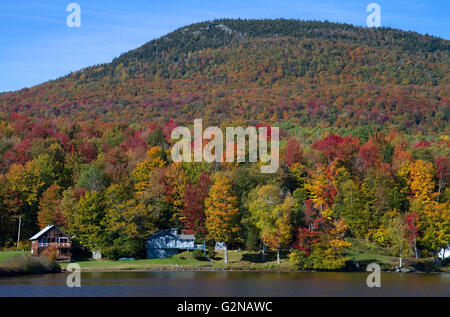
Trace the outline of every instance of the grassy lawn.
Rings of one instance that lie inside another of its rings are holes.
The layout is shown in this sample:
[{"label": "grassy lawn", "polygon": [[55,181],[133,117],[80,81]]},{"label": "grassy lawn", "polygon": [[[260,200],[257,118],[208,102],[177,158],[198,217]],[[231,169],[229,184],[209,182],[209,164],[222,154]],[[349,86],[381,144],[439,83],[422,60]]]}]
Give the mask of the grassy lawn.
[{"label": "grassy lawn", "polygon": [[350,251],[347,255],[351,261],[352,260],[353,260],[358,262],[367,264],[372,263],[379,263],[383,270],[384,269],[391,269],[394,267],[399,265],[399,259],[400,258],[391,256],[369,253],[364,253],[352,252]]},{"label": "grassy lawn", "polygon": [[[22,251],[0,251],[0,262],[6,261],[8,259],[14,256],[22,254]],[[27,251],[24,251],[24,254],[28,254],[31,252]]]},{"label": "grassy lawn", "polygon": [[[137,270],[142,269],[142,270],[161,267],[182,266],[201,266],[208,265],[210,261],[204,260],[198,260],[194,258],[190,252],[183,252],[172,257],[160,259],[152,259],[124,260],[125,261],[103,259],[101,260],[96,260],[90,259],[73,262],[79,264],[82,269],[95,270]],[[68,263],[63,263],[60,265],[64,268],[67,267]]]},{"label": "grassy lawn", "polygon": [[289,260],[287,256],[288,252],[282,252],[280,259],[281,264],[278,264],[276,260],[276,252],[267,252],[266,256],[264,261],[262,260],[260,252],[250,251],[240,251],[228,250],[228,260],[229,264],[224,264],[224,252],[217,252],[216,258],[212,262],[213,267],[219,269],[223,268],[232,269],[248,269],[252,270],[265,269],[291,269],[289,262]]},{"label": "grassy lawn", "polygon": [[[131,261],[101,260],[95,260],[89,259],[77,262],[82,269],[91,270],[139,270],[180,267],[195,267],[215,269],[254,270],[288,270],[292,269],[287,256],[289,252],[287,250],[281,253],[281,265],[276,262],[276,253],[273,251],[267,251],[264,262],[259,251],[242,251],[228,250],[228,264],[224,264],[224,251],[217,251],[215,258],[210,261],[206,259],[194,259],[192,252],[186,251],[169,258],[159,259],[143,259]],[[369,245],[363,241],[358,241],[354,240],[352,246],[346,254],[350,260],[358,261],[363,266],[373,262],[379,263],[382,269],[391,270],[398,264],[398,258],[386,254],[386,250]],[[60,264],[64,268],[67,264]]]},{"label": "grassy lawn", "polygon": [[[80,265],[81,269],[88,270],[100,271],[117,270],[150,270],[184,268],[214,269],[245,270],[288,270],[292,269],[287,256],[287,251],[281,253],[281,264],[277,264],[276,257],[276,253],[272,251],[267,253],[264,262],[259,252],[251,251],[242,251],[228,250],[228,256],[229,264],[224,264],[224,251],[217,251],[215,258],[211,260],[203,259],[195,259],[192,252],[186,251],[169,258],[157,259],[143,259],[128,261],[107,260],[109,259],[99,260],[87,259],[74,262]],[[384,254],[385,250],[376,250],[369,246],[365,245],[360,241],[356,241],[349,250],[346,255],[351,260],[358,261],[362,267],[373,262],[380,264],[382,270],[391,270],[399,264],[399,258]],[[0,263],[14,256],[22,254],[22,251],[0,251]],[[69,263],[60,263],[61,268],[66,268]],[[406,266],[409,258],[402,259]],[[449,271],[449,267],[440,269],[442,271]],[[423,262],[428,259],[422,259]],[[29,254],[28,250],[25,254]]]},{"label": "grassy lawn", "polygon": [[[370,263],[378,263],[382,270],[394,270],[395,266],[399,266],[399,257],[391,255],[388,249],[378,246],[365,240],[348,239],[352,244],[346,255],[350,260],[357,261],[363,268]],[[402,265],[407,267],[416,266],[421,263],[423,268],[417,267],[418,270],[424,270],[432,264],[434,258],[428,257],[424,257],[416,260],[413,256],[407,256],[402,258]],[[449,270],[448,266],[440,267],[440,271],[447,271]]]},{"label": "grassy lawn", "polygon": [[394,267],[399,265],[399,258],[390,255],[388,250],[386,249],[364,240],[348,239],[352,244],[346,255],[350,260],[356,261],[365,266],[370,263],[379,263],[382,269],[393,269]]},{"label": "grassy lawn", "polygon": [[[217,252],[216,257],[211,261],[204,259],[199,260],[192,257],[192,252],[186,251],[169,258],[159,259],[144,259],[129,261],[103,260],[92,260],[92,259],[75,262],[83,269],[88,270],[138,270],[153,269],[165,267],[167,268],[176,267],[202,267],[218,269],[224,268],[231,269],[268,269],[281,267],[286,269],[290,267],[286,255],[282,256],[281,260],[282,264],[279,266],[276,262],[275,254],[268,254],[266,257],[266,262],[262,262],[259,252],[243,251],[237,251],[229,250],[228,255],[229,265],[223,264],[223,252]],[[60,264],[63,268],[67,267],[67,263]]]}]

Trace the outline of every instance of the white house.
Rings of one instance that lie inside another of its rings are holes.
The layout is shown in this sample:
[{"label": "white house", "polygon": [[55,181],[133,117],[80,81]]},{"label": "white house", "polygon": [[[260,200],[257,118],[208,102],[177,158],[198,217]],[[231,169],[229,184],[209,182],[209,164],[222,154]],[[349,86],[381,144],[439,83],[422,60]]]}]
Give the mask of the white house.
[{"label": "white house", "polygon": [[443,260],[447,258],[450,258],[450,245],[447,245],[446,248],[443,248],[439,251],[438,256],[440,258]]}]

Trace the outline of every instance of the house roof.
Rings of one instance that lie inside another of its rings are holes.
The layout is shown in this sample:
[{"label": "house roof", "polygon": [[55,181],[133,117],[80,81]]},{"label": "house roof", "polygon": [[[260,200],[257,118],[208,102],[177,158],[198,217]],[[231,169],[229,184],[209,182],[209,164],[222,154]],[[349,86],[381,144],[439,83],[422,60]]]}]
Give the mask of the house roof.
[{"label": "house roof", "polygon": [[195,235],[192,235],[182,234],[177,236],[182,240],[193,240],[195,239]]},{"label": "house roof", "polygon": [[35,240],[37,239],[51,229],[55,228],[64,234],[66,234],[55,225],[47,225],[46,227],[30,238],[29,240]]},{"label": "house roof", "polygon": [[167,229],[155,232],[155,233],[151,235],[146,239],[149,239],[156,236],[164,233],[172,235],[176,238],[182,240],[195,240],[195,235],[182,234],[178,234],[176,233],[178,229],[177,228],[173,228],[171,229]]}]

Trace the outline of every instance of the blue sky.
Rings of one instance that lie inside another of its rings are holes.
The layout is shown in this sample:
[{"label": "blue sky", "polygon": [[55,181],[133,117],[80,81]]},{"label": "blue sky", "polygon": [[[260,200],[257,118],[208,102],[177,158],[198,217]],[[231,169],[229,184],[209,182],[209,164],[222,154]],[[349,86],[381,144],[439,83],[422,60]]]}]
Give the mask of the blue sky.
[{"label": "blue sky", "polygon": [[[110,61],[119,55],[187,24],[218,18],[291,18],[309,20],[324,20],[349,23],[356,25],[365,26],[367,17],[366,6],[373,1],[381,6],[381,25],[424,33],[450,39],[450,0],[391,0],[387,1],[375,0],[326,1],[322,0],[223,0],[219,1],[181,0],[140,0],[136,1],[102,0],[2,0],[0,6],[0,92],[15,90],[35,85],[65,75],[70,72],[92,65]],[[67,15],[66,6],[73,1],[81,6],[81,28],[69,28],[66,24]]]}]

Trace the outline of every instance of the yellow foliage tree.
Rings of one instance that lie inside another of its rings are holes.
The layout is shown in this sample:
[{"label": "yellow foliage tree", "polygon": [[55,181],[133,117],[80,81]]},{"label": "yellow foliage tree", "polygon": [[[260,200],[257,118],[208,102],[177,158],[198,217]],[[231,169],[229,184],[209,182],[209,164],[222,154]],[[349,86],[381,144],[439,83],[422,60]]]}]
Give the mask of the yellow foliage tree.
[{"label": "yellow foliage tree", "polygon": [[38,195],[44,184],[40,177],[40,172],[36,165],[32,161],[28,161],[25,165],[15,164],[12,165],[6,177],[9,184],[9,188],[18,195],[19,199],[24,203],[30,206],[38,201]]},{"label": "yellow foliage tree", "polygon": [[424,201],[434,200],[437,195],[434,191],[435,186],[434,175],[434,168],[431,162],[420,160],[411,163],[409,182],[410,188],[414,196]]},{"label": "yellow foliage tree", "polygon": [[[225,242],[225,244],[234,242],[238,240],[240,229],[239,223],[238,200],[232,193],[230,180],[224,176],[219,176],[211,187],[208,198],[205,201],[206,211],[205,209],[206,219],[205,223],[208,233],[208,238],[217,241]],[[226,247],[224,261],[227,265],[228,259],[227,248]]]},{"label": "yellow foliage tree", "polygon": [[136,181],[135,188],[138,193],[143,192],[149,187],[151,178],[151,172],[157,169],[159,169],[165,166],[165,162],[162,157],[163,151],[161,147],[157,146],[151,148],[147,153],[148,160],[137,164],[136,168],[132,171],[132,175],[135,181]]},{"label": "yellow foliage tree", "polygon": [[176,225],[180,225],[181,215],[183,207],[183,200],[186,187],[187,181],[183,167],[181,163],[173,163],[165,169],[165,173],[164,177],[165,181],[165,201],[173,207],[172,222],[176,224]]}]

